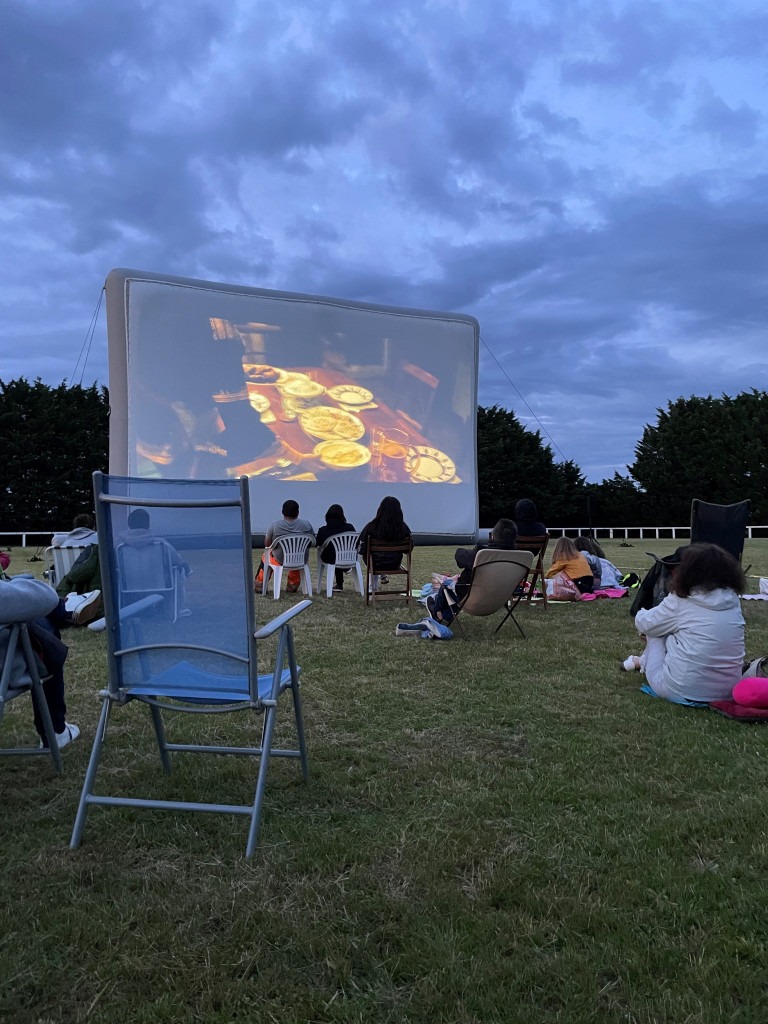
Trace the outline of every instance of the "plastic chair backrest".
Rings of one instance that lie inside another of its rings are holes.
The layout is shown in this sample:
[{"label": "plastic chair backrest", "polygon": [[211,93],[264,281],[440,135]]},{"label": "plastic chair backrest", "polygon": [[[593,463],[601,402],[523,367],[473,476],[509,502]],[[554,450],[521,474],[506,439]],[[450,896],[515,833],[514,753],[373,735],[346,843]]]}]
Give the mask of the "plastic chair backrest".
[{"label": "plastic chair backrest", "polygon": [[359,534],[356,532],[347,532],[334,535],[328,538],[327,544],[333,546],[335,553],[335,566],[338,568],[348,567],[357,564],[359,553],[358,548]]},{"label": "plastic chair backrest", "polygon": [[281,536],[275,539],[272,546],[273,550],[279,546],[282,552],[282,557],[276,555],[284,568],[301,568],[306,563],[307,551],[315,539],[310,534],[290,534]]}]

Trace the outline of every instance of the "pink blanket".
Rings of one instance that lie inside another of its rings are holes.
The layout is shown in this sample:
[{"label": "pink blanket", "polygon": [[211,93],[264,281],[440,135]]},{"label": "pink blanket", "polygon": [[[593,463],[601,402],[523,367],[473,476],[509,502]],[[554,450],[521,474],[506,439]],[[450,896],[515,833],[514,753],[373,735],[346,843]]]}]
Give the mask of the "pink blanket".
[{"label": "pink blanket", "polygon": [[597,590],[592,593],[583,594],[581,599],[584,601],[594,600],[600,598],[620,598],[626,595],[628,591],[624,588],[605,588]]}]

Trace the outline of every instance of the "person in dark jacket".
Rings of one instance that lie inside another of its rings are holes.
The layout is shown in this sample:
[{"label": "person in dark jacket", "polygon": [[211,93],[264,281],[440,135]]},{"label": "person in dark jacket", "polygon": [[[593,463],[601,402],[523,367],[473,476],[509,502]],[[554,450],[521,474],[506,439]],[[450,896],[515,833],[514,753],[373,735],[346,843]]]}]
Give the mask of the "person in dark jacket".
[{"label": "person in dark jacket", "polygon": [[515,523],[508,519],[500,519],[491,531],[487,542],[480,542],[473,549],[458,548],[455,553],[456,565],[462,569],[448,595],[443,587],[435,596],[427,598],[427,606],[431,616],[440,622],[447,623],[454,617],[451,605],[452,601],[460,602],[466,595],[470,584],[475,557],[479,551],[489,549],[515,550],[517,528]]},{"label": "person in dark jacket", "polygon": [[[396,497],[387,496],[382,499],[374,519],[365,525],[360,535],[359,546],[362,557],[367,560],[369,541],[393,544],[405,544],[411,539],[411,532],[404,520],[401,504]],[[375,589],[378,585],[380,574],[383,582],[388,582],[383,574],[390,569],[399,569],[403,557],[398,552],[386,553],[375,553],[373,567],[375,574],[373,583]]]},{"label": "person in dark jacket", "polygon": [[521,499],[515,504],[514,517],[518,535],[522,537],[540,537],[548,532],[544,524],[537,520],[537,511],[535,503],[529,499]]},{"label": "person in dark jacket", "polygon": [[[318,530],[316,541],[319,549],[332,536],[348,532],[355,532],[355,527],[346,521],[345,512],[340,504],[332,504],[328,509],[325,515],[325,525]],[[336,555],[333,545],[329,545],[319,553],[322,561],[327,564],[334,564]],[[343,591],[344,569],[335,569],[335,580],[334,591],[339,592]]]}]

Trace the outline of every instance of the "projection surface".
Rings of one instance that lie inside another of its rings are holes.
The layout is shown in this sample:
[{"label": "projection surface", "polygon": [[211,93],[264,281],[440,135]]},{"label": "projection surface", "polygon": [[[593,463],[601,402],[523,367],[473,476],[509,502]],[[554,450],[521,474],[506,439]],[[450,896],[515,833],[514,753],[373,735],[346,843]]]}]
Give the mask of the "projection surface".
[{"label": "projection surface", "polygon": [[383,495],[397,495],[412,531],[426,537],[473,538],[477,525],[476,439],[478,323],[469,316],[367,305],[340,300],[160,276],[132,270],[113,270],[106,281],[110,377],[110,471],[123,475],[189,479],[215,479],[245,475],[250,477],[254,533],[263,533],[287,497],[296,499],[317,530],[330,503],[342,503],[348,519],[360,528],[372,517]]}]

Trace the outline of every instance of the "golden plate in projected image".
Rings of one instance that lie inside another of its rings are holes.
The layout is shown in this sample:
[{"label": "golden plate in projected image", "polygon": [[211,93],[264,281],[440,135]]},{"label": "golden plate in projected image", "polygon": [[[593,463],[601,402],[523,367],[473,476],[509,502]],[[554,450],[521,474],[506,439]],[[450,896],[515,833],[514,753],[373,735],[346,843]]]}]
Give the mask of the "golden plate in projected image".
[{"label": "golden plate in projected image", "polygon": [[326,465],[339,470],[358,468],[368,463],[371,458],[370,450],[354,441],[323,441],[314,448],[314,454]]},{"label": "golden plate in projected image", "polygon": [[301,412],[298,417],[301,428],[308,435],[317,439],[330,441],[341,440],[357,441],[365,434],[365,426],[359,418],[344,410],[328,406],[315,406]]},{"label": "golden plate in projected image", "polygon": [[328,389],[327,393],[333,399],[343,404],[351,406],[358,405],[364,405],[372,401],[373,397],[373,393],[369,390],[360,386],[343,384],[345,385],[337,385]]},{"label": "golden plate in projected image", "polygon": [[414,482],[448,482],[456,475],[456,468],[454,462],[444,453],[434,448],[426,446],[411,446],[405,462],[405,468]]}]

